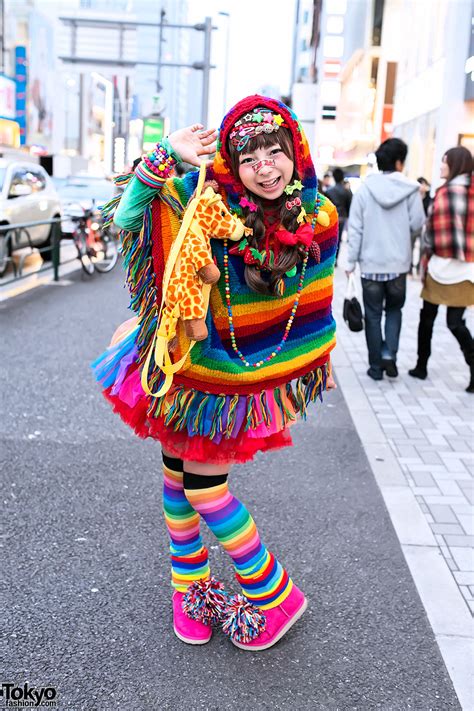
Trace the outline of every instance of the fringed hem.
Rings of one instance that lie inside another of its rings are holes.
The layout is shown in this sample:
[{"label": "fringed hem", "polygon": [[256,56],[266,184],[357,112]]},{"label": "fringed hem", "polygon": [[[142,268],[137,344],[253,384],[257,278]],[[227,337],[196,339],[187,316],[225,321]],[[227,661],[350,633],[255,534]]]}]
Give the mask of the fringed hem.
[{"label": "fringed hem", "polygon": [[134,318],[121,325],[114,335],[111,346],[92,365],[96,377],[104,389],[104,395],[124,421],[142,438],[151,437],[159,440],[172,455],[194,461],[207,462],[244,462],[252,459],[256,452],[292,445],[288,429],[300,416],[305,419],[309,403],[322,398],[330,368],[328,362],[292,382],[254,394],[214,394],[176,384],[162,398],[147,397],[142,389],[136,342],[140,336],[140,326]]}]

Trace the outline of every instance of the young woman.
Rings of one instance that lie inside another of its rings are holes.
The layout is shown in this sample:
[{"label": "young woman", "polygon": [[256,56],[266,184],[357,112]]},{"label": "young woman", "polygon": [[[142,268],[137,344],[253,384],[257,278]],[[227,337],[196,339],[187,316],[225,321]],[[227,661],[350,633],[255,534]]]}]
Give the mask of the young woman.
[{"label": "young woman", "polygon": [[[198,179],[195,171],[182,178],[167,177],[179,160],[197,165],[215,150],[216,133],[197,125],[174,132],[138,165],[115,213],[115,223],[124,230],[124,254],[133,308],[139,316],[115,336],[113,345],[93,366],[114,409],[143,437],[154,437],[162,443],[164,470],[164,511],[171,542],[174,630],[178,637],[189,644],[203,644],[212,637],[209,622],[219,619],[234,644],[244,649],[260,650],[272,646],[303,613],[308,602],[277,558],[264,546],[251,514],[228,489],[228,476],[232,463],[250,461],[256,453],[292,445],[289,428],[325,390],[333,387],[329,356],[335,344],[335,324],[331,311],[333,270],[338,231],[336,209],[316,191],[317,182],[305,135],[294,113],[280,102],[257,95],[245,98],[229,111],[220,128],[216,154],[206,176],[232,213],[244,222],[247,236],[237,244],[213,239],[212,252],[222,277],[212,288],[207,319],[208,337],[195,345],[182,370],[175,375],[171,389],[161,397],[147,396],[140,385],[141,371],[156,330],[164,263]],[[229,597],[210,574],[208,555],[198,531],[202,518],[230,555],[244,596]],[[173,355],[176,363],[187,350],[189,342],[181,328]],[[150,369],[149,384],[155,394],[164,380],[161,371]]]},{"label": "young woman", "polygon": [[429,212],[423,238],[422,264],[426,275],[421,295],[423,300],[418,331],[418,358],[416,367],[408,371],[412,377],[423,379],[427,378],[427,366],[431,351],[432,332],[439,305],[447,305],[447,326],[459,344],[470,370],[470,381],[466,391],[474,393],[474,340],[463,318],[466,307],[474,304],[474,185],[472,180],[473,158],[467,147],[458,146],[447,151],[442,160],[440,175],[446,182],[437,192]]}]

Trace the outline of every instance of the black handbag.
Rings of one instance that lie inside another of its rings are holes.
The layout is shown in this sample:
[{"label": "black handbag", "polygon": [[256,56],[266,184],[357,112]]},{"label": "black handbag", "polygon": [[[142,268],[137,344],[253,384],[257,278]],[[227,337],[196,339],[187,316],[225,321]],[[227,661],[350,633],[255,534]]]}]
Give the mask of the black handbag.
[{"label": "black handbag", "polygon": [[349,329],[353,332],[361,332],[364,328],[364,318],[361,305],[356,295],[356,291],[355,278],[353,274],[350,274],[348,280],[347,288],[343,306],[343,318]]}]

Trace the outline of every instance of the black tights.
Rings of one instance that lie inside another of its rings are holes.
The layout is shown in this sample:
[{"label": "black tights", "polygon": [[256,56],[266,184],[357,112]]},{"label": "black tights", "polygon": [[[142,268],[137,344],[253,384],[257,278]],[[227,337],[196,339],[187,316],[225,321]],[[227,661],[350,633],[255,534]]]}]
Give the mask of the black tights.
[{"label": "black tights", "polygon": [[[431,342],[434,323],[437,315],[439,306],[424,300],[422,308],[420,312],[420,319],[418,331],[418,367],[426,370],[428,360],[431,354]],[[447,325],[449,329],[458,342],[464,355],[466,362],[471,368],[474,367],[474,342],[470,332],[465,323],[463,316],[465,311],[465,307],[447,307]]]}]

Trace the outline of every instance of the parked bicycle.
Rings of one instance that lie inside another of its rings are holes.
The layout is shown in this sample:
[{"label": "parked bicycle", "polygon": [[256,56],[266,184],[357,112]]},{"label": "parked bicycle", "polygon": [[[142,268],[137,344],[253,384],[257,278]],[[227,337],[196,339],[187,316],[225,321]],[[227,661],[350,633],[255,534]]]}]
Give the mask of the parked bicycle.
[{"label": "parked bicycle", "polygon": [[100,212],[96,208],[86,209],[79,204],[71,206],[70,214],[62,220],[62,237],[73,239],[83,269],[86,274],[91,275],[96,271],[100,273],[110,272],[116,264],[118,259],[118,243],[117,236],[111,228],[102,231],[102,220]]}]

